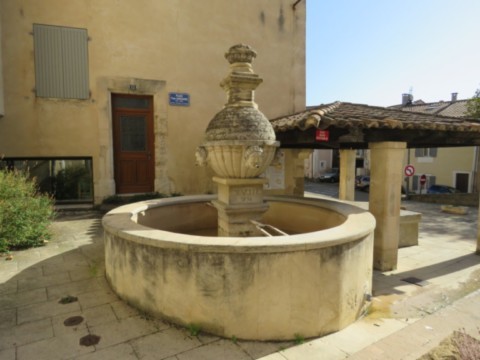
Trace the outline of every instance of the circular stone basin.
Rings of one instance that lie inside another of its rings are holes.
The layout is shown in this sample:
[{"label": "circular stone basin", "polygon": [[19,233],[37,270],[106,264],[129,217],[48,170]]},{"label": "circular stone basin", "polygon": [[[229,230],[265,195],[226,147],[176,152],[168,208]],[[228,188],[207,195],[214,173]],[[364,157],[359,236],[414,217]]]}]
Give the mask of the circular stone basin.
[{"label": "circular stone basin", "polygon": [[255,340],[281,340],[292,339],[298,336],[315,337],[338,331],[356,320],[365,311],[368,297],[371,293],[374,219],[370,213],[351,205],[335,201],[285,197],[266,197],[270,207],[261,221],[292,235],[268,237],[216,237],[217,211],[210,203],[216,195],[178,197],[147,201],[126,205],[110,211],[103,219],[105,236],[106,276],[114,291],[125,301],[143,311],[184,326],[195,325],[204,331],[224,337]]}]

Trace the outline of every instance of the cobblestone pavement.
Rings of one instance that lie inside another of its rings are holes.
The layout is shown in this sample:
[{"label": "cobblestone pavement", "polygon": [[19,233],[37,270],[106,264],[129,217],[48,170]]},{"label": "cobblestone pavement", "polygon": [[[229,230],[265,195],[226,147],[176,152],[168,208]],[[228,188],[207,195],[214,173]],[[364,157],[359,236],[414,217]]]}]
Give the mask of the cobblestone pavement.
[{"label": "cobblestone pavement", "polygon": [[[270,360],[317,359],[415,359],[435,346],[446,336],[461,328],[478,339],[480,323],[480,257],[474,254],[478,211],[471,208],[467,215],[449,215],[441,212],[438,205],[404,202],[408,210],[421,212],[423,217],[420,229],[420,245],[399,250],[399,268],[391,272],[374,272],[371,314],[343,330],[319,339],[310,339],[297,347],[291,342],[258,342],[224,339],[206,334],[194,336],[187,330],[147,316],[128,306],[111,291],[104,277],[103,233],[101,226],[101,214],[94,212],[72,212],[58,217],[53,226],[54,236],[46,246],[12,253],[12,260],[0,256],[0,359],[164,359],[173,360],[196,359],[266,359]],[[403,281],[407,277],[416,277],[422,281],[421,286]]]}]

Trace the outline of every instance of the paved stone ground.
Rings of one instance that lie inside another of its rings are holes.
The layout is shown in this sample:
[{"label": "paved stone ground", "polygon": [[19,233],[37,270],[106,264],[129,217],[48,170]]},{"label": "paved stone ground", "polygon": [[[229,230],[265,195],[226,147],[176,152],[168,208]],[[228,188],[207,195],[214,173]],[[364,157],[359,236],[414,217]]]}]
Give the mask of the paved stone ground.
[{"label": "paved stone ground", "polygon": [[[441,213],[438,205],[405,202],[406,209],[423,213],[419,246],[401,249],[399,255],[399,266],[396,271],[374,274],[374,290],[371,314],[339,332],[295,346],[292,342],[257,342],[223,339],[205,334],[193,337],[189,331],[147,316],[126,305],[111,291],[104,277],[104,261],[101,213],[81,212],[60,216],[53,226],[55,236],[45,247],[14,252],[12,261],[0,256],[0,359],[166,359],[170,360],[199,359],[266,359],[270,360],[317,359],[415,359],[432,348],[453,331],[463,327],[471,335],[479,337],[480,317],[480,264],[480,257],[473,254],[475,250],[477,215],[476,209],[470,209],[469,214],[463,216]],[[401,280],[408,277],[416,277],[426,282],[422,287]],[[80,315],[83,319],[82,323],[67,327],[64,322],[74,321]],[[89,335],[97,336],[98,344],[86,344]],[[68,296],[76,297],[77,301],[61,304]]]}]

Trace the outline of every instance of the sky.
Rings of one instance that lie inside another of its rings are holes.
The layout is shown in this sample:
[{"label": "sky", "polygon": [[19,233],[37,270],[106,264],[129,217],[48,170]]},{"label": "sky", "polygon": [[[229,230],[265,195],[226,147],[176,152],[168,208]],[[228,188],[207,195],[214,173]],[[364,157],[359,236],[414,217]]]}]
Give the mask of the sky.
[{"label": "sky", "polygon": [[449,101],[452,93],[457,91],[459,100],[471,98],[480,87],[480,0],[307,0],[307,30],[306,47],[307,105],[311,106],[339,101],[381,106],[401,104],[401,93],[411,93],[416,101],[420,99],[426,102]]}]

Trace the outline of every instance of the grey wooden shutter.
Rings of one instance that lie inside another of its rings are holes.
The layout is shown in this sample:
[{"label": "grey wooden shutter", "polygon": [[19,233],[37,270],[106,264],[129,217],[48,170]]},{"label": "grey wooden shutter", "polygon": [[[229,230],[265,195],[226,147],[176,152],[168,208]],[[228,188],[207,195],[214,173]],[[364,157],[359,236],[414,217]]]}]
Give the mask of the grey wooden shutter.
[{"label": "grey wooden shutter", "polygon": [[417,175],[413,175],[412,180],[412,189],[413,191],[417,191],[418,190],[419,180],[419,176]]},{"label": "grey wooden shutter", "polygon": [[36,93],[38,97],[45,97],[79,99],[87,99],[89,95],[88,72],[88,35],[86,29],[82,29],[34,24],[34,43],[35,65]]}]

